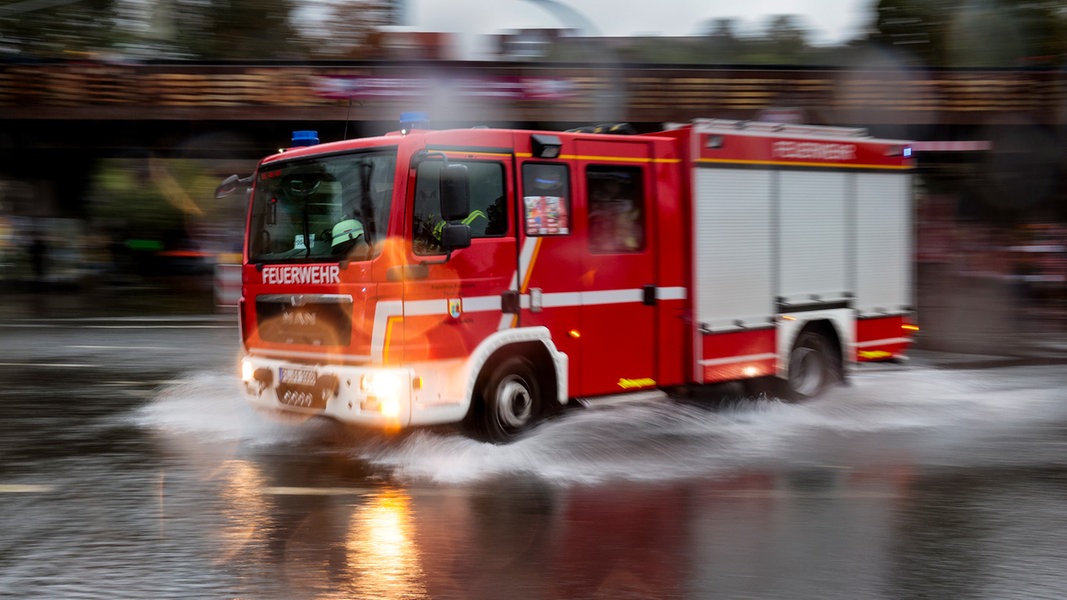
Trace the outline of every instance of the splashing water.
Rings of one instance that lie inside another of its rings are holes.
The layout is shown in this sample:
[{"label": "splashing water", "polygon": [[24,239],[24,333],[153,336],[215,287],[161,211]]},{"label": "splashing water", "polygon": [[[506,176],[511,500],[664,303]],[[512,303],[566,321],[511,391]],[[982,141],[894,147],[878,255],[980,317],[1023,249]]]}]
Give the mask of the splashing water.
[{"label": "splashing water", "polygon": [[[988,443],[1012,428],[1028,427],[1067,411],[1055,384],[1044,384],[1023,368],[1014,370],[946,371],[919,368],[854,376],[852,386],[835,389],[819,400],[796,405],[763,398],[714,405],[663,400],[604,409],[571,411],[546,423],[512,444],[500,446],[478,442],[450,432],[418,430],[397,437],[368,432],[347,432],[329,450],[383,470],[395,479],[455,485],[506,477],[533,477],[562,485],[582,485],[612,480],[657,481],[714,476],[728,472],[776,466],[904,460],[940,464],[967,455],[969,460],[1000,460],[997,450]],[[279,423],[256,412],[242,401],[238,382],[230,375],[196,374],[167,386],[138,416],[142,424],[171,434],[203,436],[257,446],[321,443],[328,428],[320,424]]]}]

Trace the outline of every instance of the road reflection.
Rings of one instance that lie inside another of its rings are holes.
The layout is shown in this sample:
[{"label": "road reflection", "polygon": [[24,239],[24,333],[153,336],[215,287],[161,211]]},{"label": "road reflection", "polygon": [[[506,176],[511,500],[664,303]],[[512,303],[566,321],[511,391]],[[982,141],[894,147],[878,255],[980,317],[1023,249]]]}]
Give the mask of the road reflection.
[{"label": "road reflection", "polygon": [[[223,495],[232,516],[223,559],[247,581],[258,581],[247,590],[280,589],[282,596],[324,598],[669,598],[736,597],[891,597],[900,589],[917,592],[940,588],[937,577],[924,584],[898,571],[923,551],[914,547],[926,535],[953,548],[951,523],[925,522],[923,516],[945,513],[928,507],[916,517],[909,514],[920,480],[913,463],[941,448],[911,419],[883,424],[876,444],[866,435],[847,435],[841,419],[871,427],[864,416],[878,406],[840,408],[830,402],[802,407],[768,406],[758,422],[763,434],[725,470],[696,463],[726,459],[726,451],[702,452],[703,445],[721,446],[721,438],[708,437],[707,426],[721,433],[757,424],[731,412],[692,410],[681,429],[676,414],[663,424],[655,420],[662,412],[649,408],[605,414],[618,436],[584,446],[559,446],[571,426],[563,423],[524,444],[501,448],[430,434],[369,442],[340,439],[335,445],[315,435],[254,451],[221,465],[229,484]],[[447,484],[396,475],[398,463],[445,465],[455,455],[493,474]],[[630,466],[634,478],[586,484],[576,482],[582,472],[601,466],[608,459]],[[792,449],[792,458],[784,460],[768,447],[767,422],[777,415],[781,422],[771,426]],[[631,438],[618,419],[636,415],[647,417]],[[688,463],[692,476],[654,476]],[[364,456],[396,458],[373,467]],[[649,434],[673,422],[673,435]],[[835,423],[832,436],[824,423]],[[959,582],[948,588],[968,589]]]},{"label": "road reflection", "polygon": [[426,594],[422,584],[423,573],[418,547],[414,540],[414,528],[410,496],[395,488],[387,488],[366,499],[367,503],[354,508],[346,542],[347,558],[346,566],[349,577],[347,588],[338,598],[350,598],[357,592],[367,597],[396,598],[422,597]]},{"label": "road reflection", "polygon": [[835,579],[851,592],[861,590],[877,598],[897,576],[892,570],[901,524],[892,519],[910,495],[911,469],[890,464],[860,468],[823,466],[791,471],[753,471],[717,479],[650,483],[620,482],[610,486],[560,486],[530,478],[499,478],[462,486],[405,486],[360,478],[356,488],[340,474],[361,468],[356,461],[334,454],[316,457],[321,470],[309,469],[310,462],[232,459],[218,467],[227,481],[221,492],[230,526],[219,533],[219,564],[237,573],[249,593],[275,589],[280,596],[318,598],[584,598],[706,598],[713,588],[733,598],[755,590],[772,594],[816,594]]},{"label": "road reflection", "polygon": [[439,430],[390,435],[350,431],[320,422],[281,423],[261,418],[239,396],[230,329],[92,326],[7,327],[0,391],[0,591],[17,598],[243,598],[291,600],[349,598],[459,599],[668,598],[1067,598],[1062,568],[1067,530],[1057,526],[1067,505],[1065,372],[1061,364],[990,368],[893,367],[864,373],[819,401],[795,405],[769,401],[638,405],[569,413],[514,444],[494,447]]},{"label": "road reflection", "polygon": [[230,563],[256,536],[263,523],[270,518],[270,508],[263,494],[264,480],[258,468],[251,461],[232,459],[223,462],[216,471],[224,475],[226,482],[221,491],[225,514],[229,525],[217,533],[220,537],[220,554],[216,561],[217,565]]},{"label": "road reflection", "polygon": [[568,495],[551,555],[559,558],[551,568],[554,583],[551,596],[557,598],[678,598],[697,565],[691,564],[689,527],[693,516],[693,491],[687,487],[630,485],[614,490],[610,495],[598,488],[582,489]]},{"label": "road reflection", "polygon": [[322,473],[358,472],[358,467],[336,457],[321,456],[316,469],[302,463],[263,456],[226,460],[204,478],[221,480],[219,495],[226,524],[214,533],[218,547],[215,566],[237,573],[245,591],[256,596],[302,598],[425,598],[420,551],[414,535],[415,526],[411,497],[399,487],[369,485],[345,488],[337,478],[323,480]]}]

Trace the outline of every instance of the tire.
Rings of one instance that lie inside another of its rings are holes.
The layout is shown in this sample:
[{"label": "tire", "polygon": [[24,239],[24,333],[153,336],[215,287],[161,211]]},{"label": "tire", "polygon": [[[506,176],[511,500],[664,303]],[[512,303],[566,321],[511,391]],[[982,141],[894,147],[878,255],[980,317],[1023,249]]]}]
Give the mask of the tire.
[{"label": "tire", "polygon": [[477,404],[472,407],[466,424],[468,433],[474,438],[498,444],[513,441],[533,427],[542,418],[544,403],[540,383],[531,362],[523,357],[511,357],[502,361],[494,367],[478,391]]},{"label": "tire", "polygon": [[813,330],[806,330],[801,332],[790,353],[788,375],[785,383],[788,400],[800,401],[816,397],[822,393],[831,385],[840,380],[838,364],[839,360],[825,336]]}]

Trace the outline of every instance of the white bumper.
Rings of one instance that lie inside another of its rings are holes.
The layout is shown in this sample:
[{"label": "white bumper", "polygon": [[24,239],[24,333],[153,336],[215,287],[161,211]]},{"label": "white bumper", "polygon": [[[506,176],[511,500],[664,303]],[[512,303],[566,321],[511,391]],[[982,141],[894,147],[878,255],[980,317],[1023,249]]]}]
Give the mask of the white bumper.
[{"label": "white bumper", "polygon": [[356,425],[388,429],[396,429],[410,426],[457,422],[465,416],[469,404],[458,390],[449,394],[450,382],[462,377],[462,364],[436,365],[429,367],[378,367],[325,364],[315,365],[250,355],[242,359],[241,367],[246,399],[256,407],[269,410],[313,416],[320,415]]}]

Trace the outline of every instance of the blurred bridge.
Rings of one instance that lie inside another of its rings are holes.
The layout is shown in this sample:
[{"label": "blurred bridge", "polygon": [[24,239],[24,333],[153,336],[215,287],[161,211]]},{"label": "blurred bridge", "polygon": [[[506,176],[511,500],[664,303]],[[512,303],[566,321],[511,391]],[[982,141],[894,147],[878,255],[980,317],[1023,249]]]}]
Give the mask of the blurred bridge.
[{"label": "blurred bridge", "polygon": [[[425,110],[441,125],[516,124],[539,126],[610,121],[652,124],[702,117],[753,119],[768,111],[787,110],[811,123],[858,126],[965,127],[1026,123],[1060,125],[1067,105],[1067,74],[1049,70],[951,70],[667,67],[643,65],[573,65],[457,62],[334,64],[117,64],[88,62],[80,63],[0,64],[0,129],[21,132],[12,122],[32,124],[24,143],[32,145],[57,122],[63,125],[54,131],[81,132],[78,123],[114,122],[110,130],[134,140],[173,129],[159,125],[220,122],[247,129],[248,123],[394,123],[401,110]],[[122,131],[122,123],[139,124],[131,131]]]},{"label": "blurred bridge", "polygon": [[873,134],[923,140],[981,140],[1018,128],[1041,129],[1056,147],[1067,106],[1067,74],[1053,70],[917,70],[901,69],[671,67],[659,65],[494,63],[478,62],[259,63],[254,64],[49,62],[41,63],[0,63],[0,179],[31,182],[20,204],[35,208],[39,195],[49,197],[58,212],[75,212],[96,158],[161,156],[212,159],[211,167],[228,172],[247,172],[258,158],[287,143],[293,129],[319,129],[321,140],[376,135],[395,129],[401,111],[426,110],[434,127],[486,125],[557,129],[602,122],[630,122],[640,131],[657,130],[662,123],[702,117],[745,119],[774,118],[819,124],[867,127]]}]

